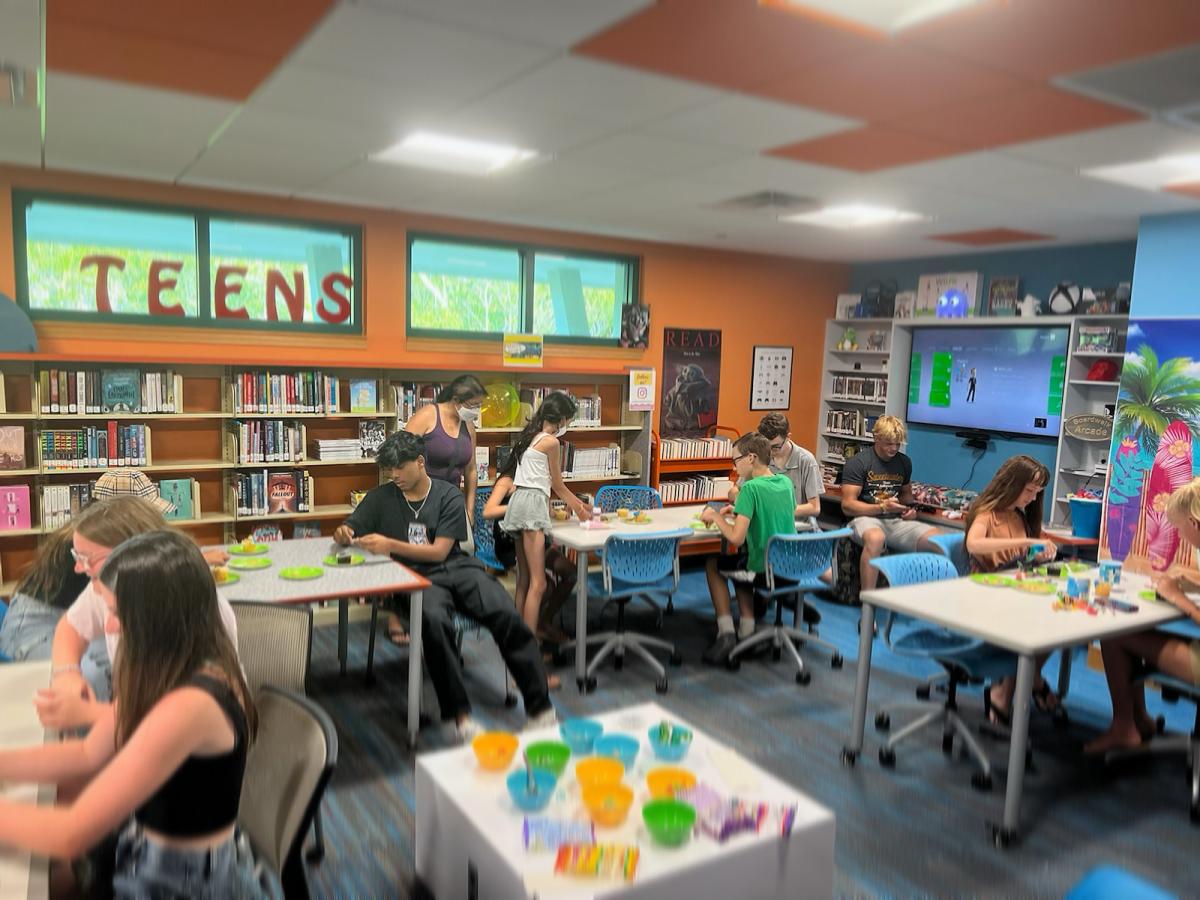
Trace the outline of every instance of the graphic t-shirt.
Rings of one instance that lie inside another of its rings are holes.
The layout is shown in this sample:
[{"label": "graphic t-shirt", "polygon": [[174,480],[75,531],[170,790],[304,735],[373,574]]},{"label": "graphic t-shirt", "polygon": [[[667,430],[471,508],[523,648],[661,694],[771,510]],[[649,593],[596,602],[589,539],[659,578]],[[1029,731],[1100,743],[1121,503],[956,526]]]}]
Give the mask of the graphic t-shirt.
[{"label": "graphic t-shirt", "polygon": [[[891,460],[883,461],[876,453],[873,446],[856,454],[844,466],[842,475],[843,485],[860,485],[859,499],[866,503],[879,503],[886,495],[898,500],[902,488],[911,481],[912,465],[911,459],[902,453],[897,453]],[[891,517],[899,514],[884,514],[876,517]]]},{"label": "graphic t-shirt", "polygon": [[746,536],[747,570],[754,572],[765,572],[765,549],[769,538],[777,534],[795,534],[795,525],[793,516],[796,503],[792,481],[787,475],[772,474],[749,479],[739,492],[734,508],[735,515],[746,516],[750,521]]},{"label": "graphic t-shirt", "polygon": [[[463,554],[458,543],[467,539],[467,524],[464,498],[461,491],[447,482],[431,479],[429,495],[421,501],[407,501],[399,488],[391,481],[369,490],[356,509],[343,523],[352,529],[356,537],[377,533],[389,538],[415,544],[432,544],[439,535],[454,539],[446,561]],[[397,560],[418,573],[430,568],[431,564],[412,561],[396,556]]]}]

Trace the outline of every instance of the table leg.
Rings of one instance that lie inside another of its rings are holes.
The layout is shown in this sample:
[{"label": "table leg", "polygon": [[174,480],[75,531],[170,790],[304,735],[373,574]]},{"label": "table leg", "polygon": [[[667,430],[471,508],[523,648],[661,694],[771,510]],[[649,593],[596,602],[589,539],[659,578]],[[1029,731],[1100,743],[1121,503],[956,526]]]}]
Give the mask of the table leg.
[{"label": "table leg", "polygon": [[375,595],[369,598],[371,605],[371,617],[368,644],[367,663],[365,681],[368,686],[374,685],[375,681],[373,673],[373,664],[377,629],[377,625],[379,605],[379,600]]},{"label": "table leg", "polygon": [[859,626],[859,652],[851,730],[850,743],[842,749],[841,760],[844,764],[853,765],[862,749],[863,744],[874,632],[874,607],[869,603],[863,601]]},{"label": "table leg", "polygon": [[407,727],[409,748],[415,750],[419,726],[420,704],[422,685],[422,639],[423,591],[418,590],[410,593],[410,599],[408,695]]},{"label": "table leg", "polygon": [[345,676],[347,668],[348,644],[348,598],[341,598],[338,602],[339,606],[338,613],[338,655],[340,666],[340,675]]},{"label": "table leg", "polygon": [[585,691],[586,669],[587,592],[588,562],[588,553],[580,549],[577,553],[577,580],[575,652],[576,682],[580,692]]},{"label": "table leg", "polygon": [[1060,652],[1059,669],[1057,692],[1060,704],[1064,701],[1069,691],[1073,658],[1075,648],[1069,646],[1062,648]]},{"label": "table leg", "polygon": [[1005,847],[1016,840],[1018,834],[1020,807],[1028,742],[1028,731],[1031,703],[1031,693],[1036,665],[1032,655],[1020,655],[1018,665],[1016,685],[1013,697],[1011,734],[1003,822],[999,827],[993,826],[993,837],[997,846]]}]

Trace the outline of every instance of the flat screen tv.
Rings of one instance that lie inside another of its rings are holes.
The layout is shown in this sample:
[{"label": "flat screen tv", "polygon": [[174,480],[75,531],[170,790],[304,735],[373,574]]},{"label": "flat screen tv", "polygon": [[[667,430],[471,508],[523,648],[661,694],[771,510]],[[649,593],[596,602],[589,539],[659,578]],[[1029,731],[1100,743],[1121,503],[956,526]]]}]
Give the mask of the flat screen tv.
[{"label": "flat screen tv", "polygon": [[907,422],[1007,434],[1055,438],[1059,435],[1069,333],[1067,326],[1014,326],[917,327],[913,329],[907,405]]}]

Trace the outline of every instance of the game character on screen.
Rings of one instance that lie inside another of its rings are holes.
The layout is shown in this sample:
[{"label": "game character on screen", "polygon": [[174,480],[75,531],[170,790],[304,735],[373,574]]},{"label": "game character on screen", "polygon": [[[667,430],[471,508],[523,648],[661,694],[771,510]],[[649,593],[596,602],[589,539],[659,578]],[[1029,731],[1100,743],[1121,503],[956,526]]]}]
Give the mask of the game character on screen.
[{"label": "game character on screen", "polygon": [[974,403],[977,383],[977,369],[973,366],[970,370],[970,375],[968,381],[968,389],[966,401]]}]

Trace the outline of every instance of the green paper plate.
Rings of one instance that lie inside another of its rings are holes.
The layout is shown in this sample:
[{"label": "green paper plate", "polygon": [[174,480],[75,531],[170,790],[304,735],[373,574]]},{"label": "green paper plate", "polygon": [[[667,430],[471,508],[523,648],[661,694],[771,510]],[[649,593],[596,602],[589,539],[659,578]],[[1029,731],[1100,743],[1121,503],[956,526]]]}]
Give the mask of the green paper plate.
[{"label": "green paper plate", "polygon": [[231,555],[240,556],[251,556],[266,553],[269,549],[266,543],[257,543],[248,548],[243,543],[238,543],[228,547],[227,550]]},{"label": "green paper plate", "polygon": [[236,583],[240,580],[240,576],[235,572],[230,571],[226,573],[226,575],[223,581],[216,581],[217,588]]},{"label": "green paper plate", "polygon": [[229,561],[228,566],[233,569],[248,570],[262,569],[270,566],[272,563],[269,558],[261,556],[252,556],[250,557],[235,558]]},{"label": "green paper plate", "polygon": [[1142,600],[1154,602],[1158,600],[1158,596],[1155,590],[1151,589],[1143,589],[1138,592],[1138,598]]},{"label": "green paper plate", "polygon": [[359,565],[363,563],[365,558],[362,554],[352,554],[349,562],[345,564],[338,563],[336,554],[330,554],[323,558],[323,563],[328,566],[335,568],[347,568]]},{"label": "green paper plate", "polygon": [[994,573],[976,573],[969,576],[972,581],[978,584],[987,586],[1010,587],[1014,586],[1016,582],[1013,577]]},{"label": "green paper plate", "polygon": [[288,580],[309,580],[321,577],[325,573],[321,567],[313,566],[296,566],[280,570],[279,577]]},{"label": "green paper plate", "polygon": [[691,528],[696,532],[705,533],[719,534],[719,530],[715,525],[711,526],[705,524],[705,523],[694,520],[690,523]]}]

